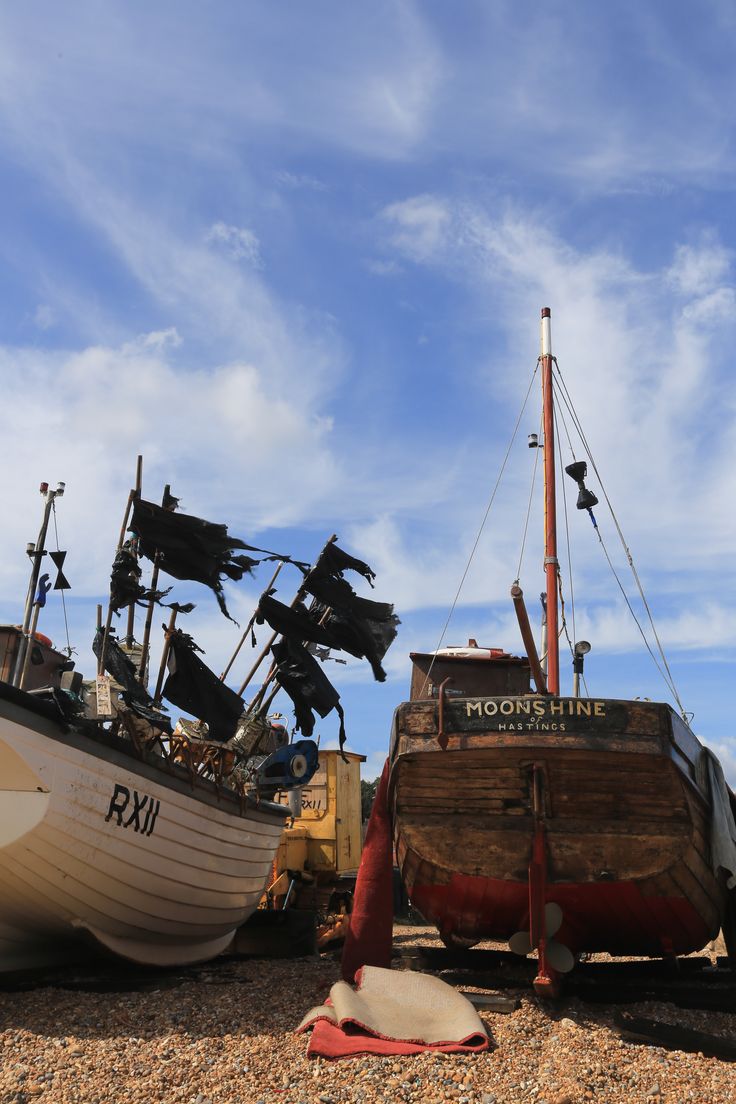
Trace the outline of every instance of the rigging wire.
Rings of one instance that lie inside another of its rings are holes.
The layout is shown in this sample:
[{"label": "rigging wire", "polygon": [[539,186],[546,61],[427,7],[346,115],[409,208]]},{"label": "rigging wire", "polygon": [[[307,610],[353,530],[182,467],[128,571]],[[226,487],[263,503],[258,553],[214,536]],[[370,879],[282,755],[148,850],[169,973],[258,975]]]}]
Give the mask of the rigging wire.
[{"label": "rigging wire", "polygon": [[653,620],[653,616],[631,554],[615,512],[605,488],[600,474],[566,386],[563,376],[555,359],[556,376],[560,385],[560,394],[577,431],[586,454],[597,477],[627,559],[649,621],[665,671],[663,670],[653,651],[616,571],[597,525],[595,529],[608,563],[621,591],[625,601],[652,659],[674,697],[683,716],[686,712],[676,688],[673,676]]},{"label": "rigging wire", "polygon": [[537,360],[518,416],[494,486],[457,589],[434,652],[421,689],[420,698],[424,695],[433,668],[437,653],[441,647],[446,633],[479,543],[508,461],[518,430],[539,366],[539,361]]},{"label": "rigging wire", "polygon": [[[563,512],[564,518],[570,594],[570,602],[573,640],[576,640],[575,607],[574,594],[573,573],[571,555],[571,546],[569,528],[569,519],[566,492],[566,484],[563,477],[562,482]],[[556,431],[555,436],[557,447],[560,469],[561,473],[564,467],[563,463],[562,448],[558,429],[557,408],[555,407],[554,411],[555,427]],[[563,623],[569,645],[570,640],[565,619]],[[560,411],[560,420],[564,423],[564,419]],[[574,648],[571,643],[571,651],[574,657]],[[560,579],[560,594],[562,588]],[[564,430],[567,434],[567,426]]]},{"label": "rigging wire", "polygon": [[[69,628],[64,593],[64,589],[60,590],[61,595],[63,612],[67,644],[66,651],[69,658],[74,650],[70,643]],[[60,551],[56,511],[56,504],[55,499],[52,499],[52,509],[56,543],[56,550]]]},{"label": "rigging wire", "polygon": [[[562,582],[558,567],[558,580],[562,617],[562,624],[574,663],[575,658],[574,643],[576,636],[574,588],[571,555],[571,544],[569,530],[569,517],[566,493],[566,484],[563,478],[562,483],[563,504],[570,590],[570,599],[573,639],[571,640],[567,627],[567,622],[564,610],[564,601],[562,591]],[[561,422],[565,432],[573,459],[575,459],[575,454],[563,410],[556,404],[554,409],[555,425],[557,430],[557,422],[558,408]],[[562,471],[563,465],[562,449],[559,432],[556,432],[556,438],[560,467]],[[581,676],[586,695],[590,698],[590,693],[585,676],[584,671]]]},{"label": "rigging wire", "polygon": [[[522,539],[520,555],[517,570],[515,582],[519,583],[526,542],[535,486],[538,463],[538,459],[540,450],[538,447],[534,449],[535,453],[535,457],[531,481],[531,485],[525,522]],[[540,436],[542,421],[540,418]]]}]

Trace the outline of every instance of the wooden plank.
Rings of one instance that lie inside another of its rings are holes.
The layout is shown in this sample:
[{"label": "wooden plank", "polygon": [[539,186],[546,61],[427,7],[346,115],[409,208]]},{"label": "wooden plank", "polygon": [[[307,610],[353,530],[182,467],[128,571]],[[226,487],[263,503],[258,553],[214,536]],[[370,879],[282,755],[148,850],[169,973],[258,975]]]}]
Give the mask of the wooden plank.
[{"label": "wooden plank", "polygon": [[703,887],[684,862],[680,861],[670,868],[670,873],[681,893],[694,907],[705,923],[712,927],[718,928],[719,914],[718,904]]},{"label": "wooden plank", "polygon": [[702,1054],[707,1057],[714,1057],[728,1061],[736,1061],[736,1041],[693,1029],[633,1015],[624,1011],[615,1010],[614,1015],[614,1023],[624,1038],[649,1045],[656,1045],[669,1049]]},{"label": "wooden plank", "polygon": [[412,755],[428,753],[444,756],[449,752],[471,749],[507,749],[515,751],[525,758],[530,758],[541,752],[553,752],[565,750],[604,753],[624,753],[631,757],[649,755],[662,755],[662,744],[658,737],[589,737],[556,731],[547,733],[485,732],[467,734],[448,730],[448,749],[444,753],[434,737],[420,736],[405,737],[399,741],[398,755]]}]

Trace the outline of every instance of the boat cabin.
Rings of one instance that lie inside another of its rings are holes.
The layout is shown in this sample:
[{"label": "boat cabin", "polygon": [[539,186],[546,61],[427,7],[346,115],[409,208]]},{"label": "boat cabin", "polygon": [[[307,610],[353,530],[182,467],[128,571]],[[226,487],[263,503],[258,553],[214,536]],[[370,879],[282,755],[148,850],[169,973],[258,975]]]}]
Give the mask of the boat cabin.
[{"label": "boat cabin", "polygon": [[411,652],[412,669],[410,699],[417,700],[437,698],[440,686],[445,683],[445,696],[452,697],[514,696],[532,693],[529,658],[515,656],[496,648],[479,647],[472,638],[466,646],[444,648],[434,652]]},{"label": "boat cabin", "polygon": [[[35,632],[25,679],[24,689],[31,691],[42,688],[60,686],[62,673],[74,666],[65,655],[53,648],[50,638]],[[10,683],[15,665],[22,633],[19,625],[0,624],[0,680]]]}]

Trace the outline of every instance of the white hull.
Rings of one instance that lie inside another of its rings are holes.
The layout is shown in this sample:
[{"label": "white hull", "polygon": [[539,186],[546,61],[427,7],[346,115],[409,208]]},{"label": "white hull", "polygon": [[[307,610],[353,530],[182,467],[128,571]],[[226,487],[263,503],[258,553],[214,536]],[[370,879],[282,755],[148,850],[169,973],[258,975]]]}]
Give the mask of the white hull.
[{"label": "white hull", "polygon": [[141,963],[183,964],[212,957],[227,948],[235,931],[256,908],[265,886],[283,827],[284,811],[268,803],[242,808],[226,794],[218,804],[213,788],[201,782],[193,790],[185,781],[83,735],[71,732],[12,703],[0,700],[0,969],[18,969],[40,960],[68,940],[88,933],[111,951]]}]

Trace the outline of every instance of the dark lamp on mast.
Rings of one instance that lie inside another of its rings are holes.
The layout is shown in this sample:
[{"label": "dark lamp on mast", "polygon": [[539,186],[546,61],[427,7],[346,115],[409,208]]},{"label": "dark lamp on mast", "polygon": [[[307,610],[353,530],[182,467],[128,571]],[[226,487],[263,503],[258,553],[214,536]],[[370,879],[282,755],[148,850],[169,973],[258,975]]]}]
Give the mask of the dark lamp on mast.
[{"label": "dark lamp on mast", "polygon": [[578,510],[589,509],[598,504],[598,500],[594,493],[587,489],[584,484],[584,480],[587,473],[587,463],[584,461],[576,461],[566,466],[565,471],[577,484],[579,489],[579,493],[576,505]]}]

